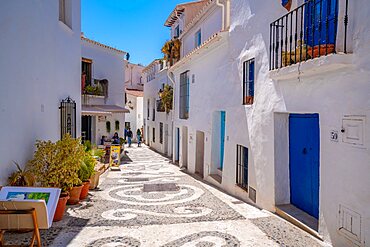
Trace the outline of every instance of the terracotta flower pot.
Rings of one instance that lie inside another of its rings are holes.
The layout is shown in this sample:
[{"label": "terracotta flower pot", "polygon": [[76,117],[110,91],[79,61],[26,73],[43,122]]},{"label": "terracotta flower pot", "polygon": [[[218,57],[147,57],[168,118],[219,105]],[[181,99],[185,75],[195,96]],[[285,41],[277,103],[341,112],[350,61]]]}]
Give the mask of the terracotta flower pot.
[{"label": "terracotta flower pot", "polygon": [[80,198],[78,199],[82,200],[86,199],[88,195],[90,184],[90,180],[83,182],[83,187],[81,191]]},{"label": "terracotta flower pot", "polygon": [[[314,46],[313,51],[313,58],[319,57],[319,52],[320,54],[320,56],[325,56],[326,54],[330,54],[335,52],[335,48],[334,44],[324,44],[322,45],[318,45]],[[308,55],[311,56],[312,56],[312,47],[308,48]]]},{"label": "terracotta flower pot", "polygon": [[93,174],[90,180],[91,181],[90,185],[90,189],[94,189],[98,187],[100,175],[100,172],[95,172],[94,175]]},{"label": "terracotta flower pot", "polygon": [[82,191],[83,185],[80,186],[71,188],[70,192],[69,190],[70,196],[70,197],[68,201],[67,202],[68,205],[74,205],[79,203],[81,191]]},{"label": "terracotta flower pot", "polygon": [[54,216],[53,220],[54,222],[62,220],[63,217],[65,212],[67,201],[70,198],[68,194],[66,193],[62,193],[59,198],[59,199]]}]

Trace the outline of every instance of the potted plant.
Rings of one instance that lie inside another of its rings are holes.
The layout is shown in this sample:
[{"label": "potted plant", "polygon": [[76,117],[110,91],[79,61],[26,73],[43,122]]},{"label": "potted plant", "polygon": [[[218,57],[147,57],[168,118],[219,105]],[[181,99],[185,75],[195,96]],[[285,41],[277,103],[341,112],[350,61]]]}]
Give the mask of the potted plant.
[{"label": "potted plant", "polygon": [[8,179],[8,182],[10,186],[18,186],[22,187],[26,186],[31,187],[29,186],[34,186],[35,182],[35,177],[33,173],[27,164],[23,170],[18,163],[13,161],[17,169],[16,171],[12,173]]},{"label": "potted plant", "polygon": [[[48,141],[37,141],[35,145],[36,149],[33,159],[29,161],[28,165],[40,184],[45,187],[56,187],[61,188],[62,192],[60,196],[56,211],[54,218],[54,222],[62,219],[65,209],[67,201],[73,196],[73,191],[70,189],[75,185],[81,183],[78,177],[78,172],[84,153],[84,148],[80,143],[80,139],[73,139],[70,135],[66,135],[63,139],[55,143]],[[80,190],[81,192],[82,186]],[[78,198],[79,200],[79,193]]]},{"label": "potted plant", "polygon": [[[99,183],[100,173],[95,170],[97,162],[95,162],[93,169],[93,171],[90,178],[90,190],[92,189],[96,189]],[[93,148],[90,152],[91,156],[95,159],[99,160],[100,161],[105,154],[105,150],[96,148]]]},{"label": "potted plant", "polygon": [[79,173],[79,179],[82,181],[83,185],[82,192],[81,190],[80,200],[86,199],[87,196],[89,191],[91,181],[90,179],[92,175],[94,172],[96,161],[93,157],[89,152],[86,152],[84,159],[81,163],[80,169],[78,175]]}]

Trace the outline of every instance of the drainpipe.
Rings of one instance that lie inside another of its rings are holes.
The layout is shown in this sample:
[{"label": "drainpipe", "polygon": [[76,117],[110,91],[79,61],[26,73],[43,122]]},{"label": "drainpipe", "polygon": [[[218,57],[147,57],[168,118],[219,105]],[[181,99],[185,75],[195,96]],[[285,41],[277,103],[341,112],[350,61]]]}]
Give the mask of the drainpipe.
[{"label": "drainpipe", "polygon": [[217,0],[216,3],[216,5],[222,8],[222,31],[223,31],[229,28],[230,24],[230,0],[225,0],[225,3],[221,3],[220,1],[222,0]]}]

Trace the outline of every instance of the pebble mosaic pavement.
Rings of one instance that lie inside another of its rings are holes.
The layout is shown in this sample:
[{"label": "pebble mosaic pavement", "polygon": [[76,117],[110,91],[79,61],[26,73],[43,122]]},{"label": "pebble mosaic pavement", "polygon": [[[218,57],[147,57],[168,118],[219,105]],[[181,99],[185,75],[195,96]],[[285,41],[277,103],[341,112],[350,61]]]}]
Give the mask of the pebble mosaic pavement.
[{"label": "pebble mosaic pavement", "polygon": [[[129,247],[133,246],[168,247],[182,246],[187,247],[224,247],[259,246],[328,246],[301,230],[270,213],[242,202],[202,182],[197,180],[183,172],[166,158],[144,146],[140,148],[134,147],[126,149],[128,157],[124,161],[120,171],[109,171],[102,175],[98,190],[89,192],[89,198],[76,206],[69,206],[64,219],[60,222],[54,223],[51,229],[41,231],[44,246],[84,246],[99,247],[122,246]],[[6,244],[27,244],[30,238],[30,234],[19,234],[5,233]]]}]

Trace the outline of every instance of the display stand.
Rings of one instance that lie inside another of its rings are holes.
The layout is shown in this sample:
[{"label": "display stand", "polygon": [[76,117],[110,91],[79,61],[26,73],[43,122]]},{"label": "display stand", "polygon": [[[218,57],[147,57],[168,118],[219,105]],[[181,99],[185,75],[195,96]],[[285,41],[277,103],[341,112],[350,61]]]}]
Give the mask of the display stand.
[{"label": "display stand", "polygon": [[[35,208],[31,208],[33,209],[12,210],[14,209],[4,210],[0,210],[0,215],[6,215],[10,216],[21,215],[28,215],[32,218],[33,226],[33,234],[30,245],[28,246],[33,247],[36,239],[37,243],[37,246],[41,247],[42,246],[37,217],[36,211]],[[6,247],[4,240],[4,234],[6,230],[13,230],[11,229],[0,229],[0,246],[2,247]],[[20,230],[26,230],[24,229],[17,229]]]}]

